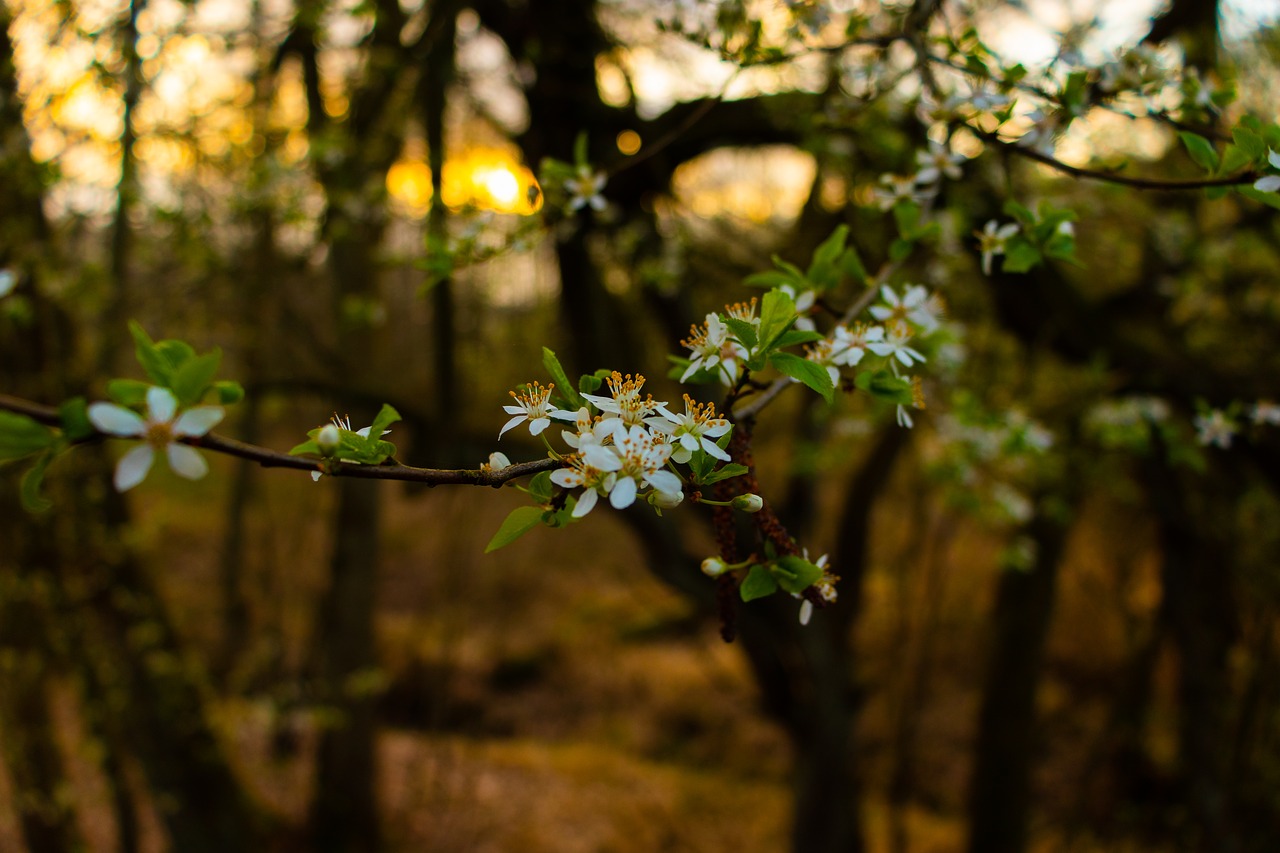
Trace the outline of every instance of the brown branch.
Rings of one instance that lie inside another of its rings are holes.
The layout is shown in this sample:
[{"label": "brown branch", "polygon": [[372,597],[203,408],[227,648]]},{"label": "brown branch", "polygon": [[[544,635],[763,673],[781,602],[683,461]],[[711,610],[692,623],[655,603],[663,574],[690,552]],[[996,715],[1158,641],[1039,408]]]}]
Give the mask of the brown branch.
[{"label": "brown branch", "polygon": [[1252,184],[1259,176],[1256,172],[1250,171],[1223,178],[1188,180],[1164,180],[1133,177],[1073,166],[1048,155],[1003,139],[993,133],[981,131],[971,126],[966,127],[979,138],[1078,179],[1096,180],[1130,187],[1141,190],[1157,190],[1174,191],[1237,186]]},{"label": "brown branch", "polygon": [[[182,443],[255,462],[265,468],[284,468],[322,473],[330,476],[414,482],[429,485],[468,485],[498,487],[519,478],[562,467],[561,461],[550,458],[515,464],[498,471],[483,469],[437,469],[408,466],[395,462],[373,465],[299,457],[211,433],[205,436],[176,439]],[[62,428],[62,421],[57,409],[5,394],[0,394],[0,409],[23,415],[47,426]],[[96,432],[79,443],[111,437],[104,433]]]}]

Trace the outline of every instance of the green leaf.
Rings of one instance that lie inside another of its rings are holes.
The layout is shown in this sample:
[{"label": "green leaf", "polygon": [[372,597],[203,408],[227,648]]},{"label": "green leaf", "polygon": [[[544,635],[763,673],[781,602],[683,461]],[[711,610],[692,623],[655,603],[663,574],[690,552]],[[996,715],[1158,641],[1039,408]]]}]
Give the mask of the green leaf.
[{"label": "green leaf", "polygon": [[1180,131],[1179,136],[1193,161],[1208,172],[1216,172],[1219,162],[1219,158],[1211,143],[1202,136],[1186,131]]},{"label": "green leaf", "polygon": [[547,347],[543,347],[543,354],[542,363],[554,382],[568,401],[574,410],[578,409],[586,405],[586,402],[576,390],[574,386],[569,380],[555,353]]},{"label": "green leaf", "polygon": [[836,263],[844,249],[847,241],[849,228],[841,223],[833,232],[815,251],[806,276],[816,284],[821,278],[826,286],[831,286],[830,273],[834,270]]},{"label": "green leaf", "polygon": [[802,285],[806,279],[804,272],[795,265],[782,259],[781,257],[775,254],[771,256],[771,260],[776,267],[789,275],[793,283]]},{"label": "green leaf", "polygon": [[889,254],[891,260],[896,263],[900,263],[906,260],[911,254],[914,249],[914,242],[907,239],[896,239],[891,243]]},{"label": "green leaf", "polygon": [[76,397],[63,402],[59,407],[59,414],[64,434],[69,441],[76,441],[93,435],[95,431],[87,416],[87,403],[84,397]]},{"label": "green leaf", "polygon": [[[726,463],[722,467],[703,476],[700,483],[707,486],[727,479],[745,474],[750,470],[747,466],[737,463]],[[707,459],[713,459],[708,454]]]},{"label": "green leaf", "polygon": [[798,556],[788,555],[778,558],[773,567],[772,573],[779,586],[788,592],[798,594],[809,588],[823,576],[823,570],[819,567]]},{"label": "green leaf", "polygon": [[770,363],[783,374],[798,380],[821,395],[829,404],[833,402],[835,389],[826,368],[812,361],[790,353],[776,352],[770,356]]},{"label": "green leaf", "polygon": [[1010,273],[1023,273],[1038,265],[1042,259],[1040,251],[1033,245],[1026,240],[1014,238],[1009,244],[1002,265],[1003,271]]},{"label": "green leaf", "polygon": [[181,406],[191,406],[200,402],[219,370],[222,354],[220,349],[216,348],[205,355],[188,359],[173,372],[171,387]]},{"label": "green leaf", "polygon": [[188,344],[182,341],[171,339],[166,339],[155,344],[155,350],[166,362],[169,366],[170,377],[180,367],[196,355],[194,349]]},{"label": "green leaf", "polygon": [[213,388],[218,400],[221,405],[231,405],[240,402],[245,397],[245,392],[243,387],[240,383],[229,380],[221,380],[214,383]]},{"label": "green leaf", "polygon": [[546,504],[550,502],[553,496],[553,491],[550,471],[542,471],[532,478],[528,486],[528,492],[531,498],[538,504]]},{"label": "green leaf", "polygon": [[1248,157],[1251,161],[1264,159],[1267,153],[1267,145],[1259,133],[1242,125],[1233,129],[1232,133],[1233,141]]},{"label": "green leaf", "polygon": [[1250,186],[1246,187],[1240,187],[1236,189],[1240,194],[1262,204],[1278,209],[1280,209],[1280,193],[1259,191]]},{"label": "green leaf", "polygon": [[894,218],[900,235],[904,238],[909,238],[915,233],[921,214],[920,206],[912,202],[904,201],[896,204],[893,209]]},{"label": "green leaf", "polygon": [[734,337],[750,351],[754,350],[758,342],[754,325],[749,322],[732,317],[725,317],[724,321],[729,330],[733,333]]},{"label": "green leaf", "polygon": [[860,284],[865,284],[868,279],[868,274],[855,248],[850,245],[840,257],[839,266],[844,274]]},{"label": "green leaf", "polygon": [[913,396],[911,383],[908,378],[896,376],[888,369],[881,368],[876,370],[866,370],[859,373],[855,378],[856,387],[880,399],[901,405],[913,405]]},{"label": "green leaf", "polygon": [[486,546],[485,553],[490,553],[508,545],[530,530],[542,523],[543,511],[541,507],[531,506],[522,506],[512,510]]},{"label": "green leaf", "polygon": [[305,455],[322,455],[321,449],[314,438],[297,445],[288,451],[288,454],[292,456]]},{"label": "green leaf", "polygon": [[1255,158],[1240,146],[1233,143],[1226,146],[1220,166],[1220,173],[1229,175],[1233,174],[1253,164]]},{"label": "green leaf", "polygon": [[0,411],[0,462],[21,458],[49,448],[54,444],[55,435],[49,428],[24,415],[6,411]]},{"label": "green leaf", "polygon": [[1006,201],[1003,207],[1004,213],[1015,218],[1024,226],[1033,226],[1036,221],[1035,214],[1029,209],[1015,201],[1010,199]]},{"label": "green leaf", "polygon": [[123,407],[132,408],[140,406],[145,402],[147,393],[152,386],[151,384],[140,380],[126,379],[115,379],[108,382],[106,388],[108,396],[114,401]]},{"label": "green leaf", "polygon": [[815,331],[808,331],[796,329],[791,329],[786,332],[775,341],[774,346],[777,349],[783,349],[795,345],[808,343],[823,339],[823,335]]},{"label": "green leaf", "polygon": [[172,370],[170,363],[161,354],[143,328],[135,321],[129,321],[129,329],[135,343],[135,355],[139,363],[148,377],[154,384],[168,386]]},{"label": "green leaf", "polygon": [[762,565],[757,564],[751,567],[747,576],[743,581],[739,589],[740,596],[743,601],[747,602],[773,594],[778,588],[778,582],[770,572]]},{"label": "green leaf", "polygon": [[40,457],[33,466],[23,476],[20,485],[20,495],[23,508],[30,512],[43,512],[52,507],[52,501],[39,494],[46,470],[56,456],[53,451],[49,451]]},{"label": "green leaf", "polygon": [[771,288],[783,285],[798,286],[803,286],[803,279],[798,280],[792,275],[780,271],[772,270],[752,274],[743,279],[743,284],[747,286]]},{"label": "green leaf", "polygon": [[772,349],[777,339],[788,330],[797,317],[793,300],[786,294],[779,290],[773,290],[763,295],[759,331],[759,353],[765,353]]},{"label": "green leaf", "polygon": [[[403,419],[395,408],[388,404],[384,403],[369,429],[368,438],[372,441],[378,441],[385,430],[392,424]],[[390,442],[379,442],[383,444],[390,444]],[[394,454],[394,446],[390,453]]]}]

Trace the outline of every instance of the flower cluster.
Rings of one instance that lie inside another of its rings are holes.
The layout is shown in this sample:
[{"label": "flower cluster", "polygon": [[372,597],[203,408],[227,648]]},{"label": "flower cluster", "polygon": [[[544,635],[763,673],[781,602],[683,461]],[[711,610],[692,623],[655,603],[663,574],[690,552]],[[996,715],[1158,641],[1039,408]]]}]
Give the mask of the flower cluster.
[{"label": "flower cluster", "polygon": [[917,151],[915,157],[918,169],[913,175],[882,174],[879,180],[880,186],[872,190],[879,209],[888,210],[902,202],[921,203],[937,194],[943,179],[958,180],[962,177],[961,166],[967,159],[964,155],[953,152],[947,145],[930,140],[926,150]]},{"label": "flower cluster", "polygon": [[[926,356],[910,345],[916,337],[930,334],[939,328],[945,307],[941,297],[920,285],[907,286],[901,295],[892,286],[884,285],[880,292],[882,302],[870,307],[870,314],[879,324],[858,322],[837,324],[829,335],[809,346],[805,357],[827,370],[833,385],[839,385],[840,368],[859,366],[868,354],[884,359],[889,371],[899,377],[900,368],[909,368],[926,361]],[[925,407],[918,377],[905,377],[911,384],[911,406],[920,409]],[[897,405],[898,421],[902,426],[911,427],[914,423],[903,402]]]},{"label": "flower cluster", "polygon": [[[704,371],[715,374],[724,385],[732,386],[741,375],[743,364],[749,355],[747,348],[732,335],[723,317],[716,313],[708,313],[703,324],[691,326],[690,336],[680,343],[690,351],[691,358],[688,366],[680,378],[681,383],[687,381],[699,372]],[[756,302],[753,298],[750,303],[739,303],[725,308],[729,316],[758,326],[759,320],[754,316]]]},{"label": "flower cluster", "polygon": [[724,462],[730,457],[715,440],[724,438],[732,430],[729,421],[717,414],[713,403],[702,404],[685,394],[683,412],[673,412],[667,404],[642,391],[646,381],[644,376],[614,372],[604,379],[608,395],[582,393],[585,404],[575,411],[556,407],[549,399],[554,386],[528,385],[522,394],[512,394],[518,405],[504,407],[508,413],[516,415],[502,428],[502,433],[527,420],[531,435],[542,436],[552,419],[573,424],[573,429],[562,430],[561,438],[572,451],[562,457],[567,465],[552,472],[551,482],[565,489],[580,489],[571,516],[578,519],[588,514],[604,496],[614,508],[623,509],[642,497],[660,509],[678,506],[684,499],[684,480],[672,469],[672,463],[687,464],[699,453]]}]

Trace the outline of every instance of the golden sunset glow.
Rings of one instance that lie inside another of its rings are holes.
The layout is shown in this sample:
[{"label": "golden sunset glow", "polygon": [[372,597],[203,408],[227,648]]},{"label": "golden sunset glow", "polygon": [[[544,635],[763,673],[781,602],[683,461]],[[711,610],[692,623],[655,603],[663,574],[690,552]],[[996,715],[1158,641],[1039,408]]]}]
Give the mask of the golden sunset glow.
[{"label": "golden sunset glow", "polygon": [[[471,206],[503,213],[530,214],[539,210],[540,202],[529,204],[530,189],[538,186],[533,174],[511,154],[500,148],[477,147],[465,150],[445,162],[443,178],[443,195],[445,204],[452,208]],[[431,170],[422,159],[402,159],[390,168],[386,180],[387,190],[402,213],[415,217],[425,216],[432,199]]]}]

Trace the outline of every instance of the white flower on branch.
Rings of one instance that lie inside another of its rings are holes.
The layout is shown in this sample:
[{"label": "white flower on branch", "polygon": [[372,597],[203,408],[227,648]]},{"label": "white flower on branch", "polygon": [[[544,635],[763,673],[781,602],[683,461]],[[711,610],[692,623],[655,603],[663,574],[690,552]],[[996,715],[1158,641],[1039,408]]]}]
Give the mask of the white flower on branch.
[{"label": "white flower on branch", "polygon": [[170,389],[154,386],[146,392],[146,417],[113,403],[98,402],[88,406],[88,417],[95,428],[108,435],[143,439],[144,443],[127,452],[118,462],[114,474],[114,485],[120,493],[131,489],[145,479],[154,461],[156,451],[163,450],[171,469],[180,476],[192,480],[199,479],[207,473],[207,463],[196,450],[179,442],[180,439],[203,436],[224,417],[224,409],[216,406],[204,406],[192,408],[176,417],[178,402]]}]

